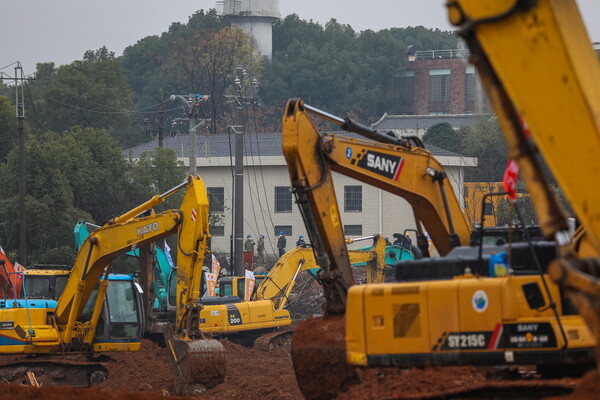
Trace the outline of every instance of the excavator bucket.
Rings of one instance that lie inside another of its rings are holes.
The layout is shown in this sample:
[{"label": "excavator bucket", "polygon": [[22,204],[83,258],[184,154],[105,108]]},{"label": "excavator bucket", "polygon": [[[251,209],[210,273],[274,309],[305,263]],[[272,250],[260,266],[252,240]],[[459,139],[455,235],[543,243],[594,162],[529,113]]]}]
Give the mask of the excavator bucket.
[{"label": "excavator bucket", "polygon": [[183,396],[192,396],[224,382],[225,373],[226,371],[225,350],[221,343],[213,339],[179,339],[173,338],[168,341],[169,352],[173,367],[175,370],[177,393]]}]

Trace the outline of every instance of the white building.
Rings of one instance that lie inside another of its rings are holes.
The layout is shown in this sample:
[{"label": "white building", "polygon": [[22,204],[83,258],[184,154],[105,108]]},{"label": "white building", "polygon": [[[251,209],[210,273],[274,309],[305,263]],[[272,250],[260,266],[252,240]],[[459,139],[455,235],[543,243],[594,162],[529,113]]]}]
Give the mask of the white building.
[{"label": "white building", "polygon": [[[244,237],[249,233],[256,240],[259,234],[264,234],[267,253],[276,254],[276,240],[279,232],[284,232],[287,239],[287,251],[292,247],[300,234],[308,238],[303,221],[290,189],[289,174],[283,154],[280,134],[245,134],[244,185]],[[338,203],[346,236],[355,237],[380,233],[391,238],[393,233],[416,228],[411,206],[402,198],[337,173],[333,173]],[[221,221],[212,228],[212,249],[216,252],[229,252],[232,229],[232,196],[234,161],[230,154],[235,154],[235,138],[226,134],[213,135],[197,135],[197,157],[198,175],[202,177],[213,200],[210,209],[222,216]],[[476,159],[462,156],[433,146],[425,146],[440,161],[448,175],[458,199],[462,199],[464,167],[476,167]],[[175,150],[180,160],[188,167],[189,161],[187,135],[164,138],[164,147]],[[126,150],[125,154],[138,158],[143,151],[152,151],[159,145],[155,141]],[[345,132],[341,135],[357,137]]]}]

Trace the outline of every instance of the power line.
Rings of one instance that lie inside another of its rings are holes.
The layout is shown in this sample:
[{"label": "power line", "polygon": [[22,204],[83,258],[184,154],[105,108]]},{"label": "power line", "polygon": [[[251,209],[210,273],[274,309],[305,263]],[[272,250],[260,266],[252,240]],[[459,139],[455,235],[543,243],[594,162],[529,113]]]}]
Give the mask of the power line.
[{"label": "power line", "polygon": [[[85,108],[62,102],[41,93],[34,88],[32,88],[33,92],[40,97],[52,102],[74,109],[81,111],[99,114],[133,114],[137,113],[142,114],[152,114],[157,112],[155,111],[144,111],[149,109],[154,108],[163,104],[169,100],[162,101],[156,104],[138,109],[132,110],[124,109],[111,106],[104,105],[93,101],[93,100],[86,99],[84,100],[107,108],[112,108],[120,111],[108,111],[96,110]],[[184,106],[179,106],[171,109],[163,110],[166,112],[184,109]]]}]

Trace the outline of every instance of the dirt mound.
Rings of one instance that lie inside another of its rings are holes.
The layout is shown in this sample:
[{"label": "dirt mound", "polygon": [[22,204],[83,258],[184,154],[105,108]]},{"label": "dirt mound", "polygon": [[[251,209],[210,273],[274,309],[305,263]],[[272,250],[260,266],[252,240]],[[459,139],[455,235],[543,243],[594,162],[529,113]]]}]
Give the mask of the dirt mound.
[{"label": "dirt mound", "polygon": [[289,352],[281,348],[266,352],[261,350],[251,349],[223,340],[222,343],[225,348],[227,356],[227,373],[224,383],[203,393],[201,398],[220,399],[255,399],[259,398],[268,400],[285,399],[293,400],[302,398],[296,383]]},{"label": "dirt mound", "polygon": [[[0,399],[29,400],[134,400],[159,400],[175,395],[173,374],[168,359],[166,349],[157,346],[149,340],[142,340],[141,351],[128,353],[106,353],[101,362],[109,373],[108,379],[97,387],[81,389],[45,385],[39,389],[27,386],[0,384]],[[394,368],[359,370],[360,382],[337,396],[338,400],[406,399],[431,398],[456,395],[468,388],[486,387],[501,389],[505,383],[487,373],[485,369],[470,367],[432,367],[428,368],[400,369]],[[199,400],[236,399],[299,400],[303,397],[297,385],[289,350],[280,348],[270,351],[246,348],[226,340],[221,340],[226,352],[226,373],[225,382],[193,398]],[[600,388],[600,374],[594,370],[582,379],[564,378],[553,382],[554,387],[571,389],[580,383],[570,397],[560,397],[575,400],[596,398]],[[330,330],[326,332],[319,331],[318,320],[309,318],[305,332],[315,343],[333,348],[343,329],[343,325],[330,325]],[[534,377],[519,382],[524,390],[547,385],[548,381]],[[317,383],[326,384],[324,378],[327,371],[316,371]],[[565,392],[558,391],[548,395],[558,395]],[[517,387],[516,394],[521,393]]]},{"label": "dirt mound", "polygon": [[[158,394],[119,390],[119,391],[106,390],[99,387],[93,387],[85,389],[79,389],[66,386],[57,386],[37,388],[32,387],[8,384],[0,384],[0,398],[14,400],[165,400],[166,397]],[[192,400],[192,398],[180,398],[183,399]]]},{"label": "dirt mound", "polygon": [[103,363],[109,373],[108,379],[104,382],[100,384],[101,388],[112,390],[125,390],[146,392],[175,394],[175,384],[170,364],[168,360],[166,349],[158,346],[150,340],[142,339],[140,351],[136,352],[116,352],[106,353],[110,355],[110,360]]},{"label": "dirt mound", "polygon": [[594,370],[587,373],[581,380],[572,394],[569,398],[569,400],[581,400],[594,399],[600,397],[600,373],[598,370]]},{"label": "dirt mound", "polygon": [[[98,387],[83,389],[58,386],[37,388],[27,386],[0,384],[0,398],[19,400],[128,400],[165,400],[164,395],[174,395],[174,380],[165,349],[157,346],[149,340],[143,340],[140,352],[122,353],[110,353],[110,360],[102,362],[109,372],[109,378]],[[302,398],[296,384],[289,353],[283,349],[277,349],[268,352],[251,349],[223,340],[222,343],[226,350],[227,358],[227,372],[225,382],[193,398],[196,399],[255,399],[259,398],[269,400],[281,399],[298,400]]]},{"label": "dirt mound", "polygon": [[293,365],[302,393],[307,399],[333,399],[338,392],[346,389],[351,385],[359,383],[359,378],[355,369],[346,363],[346,357],[344,337],[344,317],[338,317],[329,319],[311,318],[299,323],[292,339]]}]

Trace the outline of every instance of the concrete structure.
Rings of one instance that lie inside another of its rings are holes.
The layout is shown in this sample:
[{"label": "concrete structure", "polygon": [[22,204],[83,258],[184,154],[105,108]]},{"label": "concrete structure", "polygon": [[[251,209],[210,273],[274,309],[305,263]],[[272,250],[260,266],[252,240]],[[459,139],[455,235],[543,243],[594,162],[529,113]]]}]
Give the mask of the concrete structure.
[{"label": "concrete structure", "polygon": [[241,29],[253,38],[259,53],[266,56],[270,59],[272,55],[272,25],[274,21],[280,18],[279,7],[279,0],[223,0],[216,2],[218,12],[229,20],[232,25]]},{"label": "concrete structure", "polygon": [[[260,234],[265,235],[265,247],[268,254],[276,254],[277,235],[281,231],[285,232],[287,239],[287,250],[291,249],[300,234],[308,236],[302,219],[290,190],[289,174],[282,151],[280,134],[246,134],[245,138],[244,183],[244,236],[250,233],[254,239]],[[415,228],[411,206],[401,198],[350,178],[334,173],[334,180],[343,222],[347,236],[352,237],[381,233],[391,238],[393,233]],[[232,181],[234,160],[229,156],[235,153],[235,138],[224,135],[199,135],[197,141],[197,162],[199,174],[204,180],[213,201],[211,208],[221,219],[212,229],[213,238],[212,245],[213,251],[229,253],[232,228]],[[459,199],[462,199],[463,177],[464,167],[476,166],[476,160],[428,145],[428,149],[442,163]],[[173,149],[184,164],[188,164],[188,135],[164,138],[164,147]],[[138,159],[143,151],[153,151],[157,146],[157,140],[125,151],[125,155]],[[344,132],[344,136],[357,136]],[[359,247],[365,243],[357,243],[355,247]]]}]

